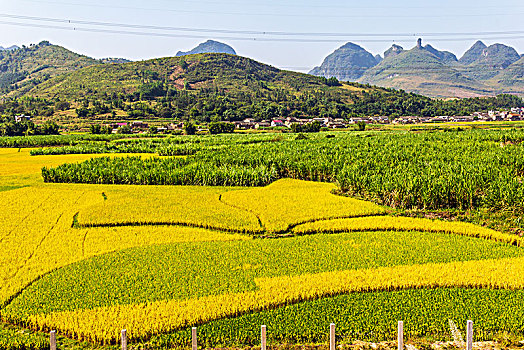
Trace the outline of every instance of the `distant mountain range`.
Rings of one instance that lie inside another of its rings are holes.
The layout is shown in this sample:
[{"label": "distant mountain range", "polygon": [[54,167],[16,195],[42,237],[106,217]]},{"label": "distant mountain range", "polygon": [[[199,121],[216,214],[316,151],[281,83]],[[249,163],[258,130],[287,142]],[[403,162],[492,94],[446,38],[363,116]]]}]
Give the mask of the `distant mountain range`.
[{"label": "distant mountain range", "polygon": [[[62,47],[57,45],[53,45],[47,41],[43,41],[36,45],[24,46],[21,48],[17,46],[6,48],[0,47],[0,96],[10,96],[14,97],[23,95],[34,87],[56,76],[60,75],[94,65],[107,64],[119,64],[132,62],[124,58],[110,58],[96,59],[75,53]],[[178,52],[176,56],[181,56],[199,53],[226,53],[236,55],[235,50],[228,45],[210,40],[199,45],[189,52]]]},{"label": "distant mountain range", "polygon": [[514,48],[501,44],[495,44],[488,47],[479,40],[459,59],[452,53],[447,51],[440,51],[429,45],[423,46],[420,38],[416,46],[409,50],[405,50],[400,46],[394,45],[384,53],[384,59],[379,56],[374,56],[363,48],[353,43],[348,43],[338,49],[326,58],[320,67],[315,67],[309,74],[327,77],[336,77],[340,80],[366,83],[379,86],[396,88],[433,97],[470,97],[492,95],[503,93],[511,93],[524,95],[524,59]]},{"label": "distant mountain range", "polygon": [[[399,89],[432,97],[465,97],[488,96],[504,93],[510,93],[524,96],[524,58],[518,54],[516,50],[503,44],[486,45],[478,40],[459,60],[452,52],[440,51],[430,45],[423,45],[420,40],[414,48],[407,50],[395,44],[382,55],[375,56],[355,43],[347,43],[328,56],[320,67],[314,68],[310,73],[317,76],[336,77],[340,80],[356,82]],[[0,49],[0,97],[15,97],[24,95],[35,87],[54,77],[95,65],[129,63],[128,59],[120,58],[95,59],[75,53],[60,46],[44,41],[36,45]],[[176,56],[183,56],[204,53],[224,53],[236,56],[235,50],[229,45],[209,40],[186,52],[178,52]],[[113,77],[116,81],[122,77]]]},{"label": "distant mountain range", "polygon": [[336,77],[340,80],[345,81],[355,81],[361,77],[368,69],[375,66],[381,62],[381,56],[376,57],[358,45],[351,43],[347,43],[328,56],[326,58],[320,67],[316,67],[309,73],[313,75],[329,77]]},{"label": "distant mountain range", "polygon": [[230,46],[226,44],[211,40],[209,40],[200,44],[196,47],[189,51],[185,52],[179,51],[176,55],[176,57],[189,55],[193,54],[210,53],[224,53],[229,54],[236,55],[235,50]]},{"label": "distant mountain range", "polygon": [[0,51],[11,51],[19,49],[19,47],[15,45],[12,46],[7,48],[5,48],[1,46],[0,47]]}]

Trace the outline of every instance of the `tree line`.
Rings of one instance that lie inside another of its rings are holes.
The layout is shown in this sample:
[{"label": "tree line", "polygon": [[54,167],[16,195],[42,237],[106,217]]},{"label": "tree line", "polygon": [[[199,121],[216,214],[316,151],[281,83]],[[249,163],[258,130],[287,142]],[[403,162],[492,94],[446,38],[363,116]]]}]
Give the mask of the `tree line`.
[{"label": "tree line", "polygon": [[[326,117],[348,119],[353,117],[374,116],[387,116],[391,119],[402,116],[470,115],[474,112],[507,109],[514,107],[524,107],[524,102],[521,98],[511,95],[502,95],[486,98],[473,98],[450,100],[437,100],[400,90],[376,88],[345,94],[333,89],[304,91],[298,94],[293,91],[279,88],[269,89],[253,83],[251,94],[241,90],[224,91],[219,89],[203,88],[195,91],[189,90],[178,90],[158,82],[144,83],[135,93],[114,93],[82,98],[74,101],[65,101],[61,99],[25,98],[9,100],[0,103],[0,115],[8,117],[24,114],[34,117],[38,116],[49,117],[57,112],[74,108],[76,116],[83,119],[99,119],[101,115],[106,119],[121,120],[122,111],[126,114],[128,119],[170,119],[200,123],[241,121],[246,118],[251,118],[257,121],[290,117],[301,118]],[[325,84],[334,85],[334,80],[326,79]]]},{"label": "tree line", "polygon": [[58,124],[51,121],[47,121],[39,126],[33,122],[29,120],[20,121],[16,122],[14,118],[4,117],[0,119],[0,136],[20,136],[43,135],[57,135],[61,132]]}]

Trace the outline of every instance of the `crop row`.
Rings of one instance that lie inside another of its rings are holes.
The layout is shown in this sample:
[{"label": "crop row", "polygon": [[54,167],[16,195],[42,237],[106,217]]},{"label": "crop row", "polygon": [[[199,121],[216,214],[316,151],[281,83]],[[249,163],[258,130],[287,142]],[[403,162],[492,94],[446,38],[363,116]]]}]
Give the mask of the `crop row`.
[{"label": "crop row", "polygon": [[80,164],[65,164],[55,168],[42,168],[42,175],[45,182],[68,183],[115,184],[154,185],[188,185],[211,186],[263,186],[279,178],[273,170],[266,167],[251,168],[240,166],[217,166],[205,164],[200,164],[191,160],[178,158],[152,158],[143,161],[140,157],[128,157],[117,160],[105,157],[88,160]]},{"label": "crop row", "polygon": [[49,341],[46,337],[41,334],[30,332],[25,330],[23,331],[16,329],[0,325],[0,350],[44,350],[49,349]]},{"label": "crop row", "polygon": [[56,135],[34,136],[0,137],[0,148],[10,148],[14,147],[18,148],[23,147],[46,147],[53,146],[74,145],[85,142],[101,141],[106,142],[131,137],[136,138],[145,137],[143,138],[162,137],[165,135],[124,135],[120,134],[102,135],[80,134],[72,134],[70,135]]},{"label": "crop row", "polygon": [[[83,339],[102,342],[115,341],[121,328],[126,328],[135,339],[196,323],[298,300],[345,292],[414,286],[451,285],[510,285],[522,283],[511,268],[522,268],[521,260],[524,253],[520,248],[497,242],[462,236],[434,233],[389,231],[385,232],[356,232],[340,234],[303,236],[277,240],[262,240],[180,243],[129,249],[81,261],[47,274],[27,288],[2,311],[3,319],[37,328],[53,327]],[[503,277],[500,269],[508,271]]]},{"label": "crop row", "polygon": [[160,185],[262,186],[285,177],[306,180],[336,182],[342,191],[394,207],[434,209],[445,208],[458,208],[463,209],[485,207],[496,209],[516,208],[523,209],[524,197],[524,160],[522,143],[502,143],[498,140],[520,137],[524,131],[479,131],[474,130],[458,133],[445,133],[365,134],[363,138],[356,134],[341,133],[330,139],[320,135],[304,140],[286,139],[280,142],[267,142],[248,144],[233,143],[226,147],[199,147],[200,151],[184,159],[170,158],[141,160],[137,158],[113,159],[101,158],[78,164],[65,164],[55,168],[44,168],[41,173],[46,182],[101,183]]},{"label": "crop row", "polygon": [[105,200],[79,210],[78,221],[79,225],[87,227],[106,226],[110,227],[138,225],[183,225],[218,229],[230,232],[242,232],[259,233],[261,229],[256,216],[244,210],[227,205],[220,201],[220,194],[232,188],[208,187],[193,187],[131,186],[124,188],[117,186],[108,187],[104,190]]},{"label": "crop row", "polygon": [[[475,328],[475,341],[491,340],[499,334],[505,332],[522,336],[524,329],[524,290],[439,288],[355,293],[323,298],[279,307],[275,309],[249,313],[241,316],[216,320],[198,326],[198,341],[204,348],[233,347],[245,345],[258,345],[260,336],[260,325],[266,325],[269,345],[287,343],[327,343],[329,323],[336,323],[337,342],[346,343],[356,340],[365,341],[393,341],[396,337],[396,321],[404,320],[404,331],[407,338],[431,337],[441,340],[452,340],[448,320],[452,319],[464,335],[466,320],[474,320]],[[191,328],[184,328],[173,333],[154,336],[151,340],[151,345],[158,348],[184,347],[190,344]]]},{"label": "crop row", "polygon": [[118,186],[107,190],[106,201],[79,211],[78,221],[81,226],[117,226],[125,224],[183,224],[229,231],[259,233],[265,230],[272,233],[286,231],[293,225],[314,220],[343,217],[351,217],[367,215],[380,215],[386,210],[372,203],[331,194],[336,187],[332,184],[308,182],[289,179],[281,179],[266,187],[245,189],[241,190],[221,187],[196,187],[132,186],[132,191],[121,191]]},{"label": "crop row", "polygon": [[119,143],[115,144],[102,142],[91,142],[89,143],[85,143],[57,148],[44,148],[34,149],[30,151],[31,156],[42,155],[54,155],[77,154],[91,154],[114,153],[154,153],[155,148],[152,147],[150,142],[136,143]]},{"label": "crop row", "polygon": [[[138,138],[132,138],[121,135],[73,135],[71,136],[58,136],[49,140],[38,137],[33,140],[29,138],[20,138],[16,147],[45,146],[45,148],[31,150],[31,156],[44,155],[87,154],[120,153],[157,153],[161,156],[178,156],[193,155],[205,148],[222,148],[232,144],[241,145],[257,144],[268,142],[278,142],[284,138],[270,135],[232,135],[210,136],[193,136],[159,137],[163,135],[134,135]],[[7,142],[16,142],[10,138],[4,141]],[[61,147],[47,147],[57,145]]]},{"label": "crop row", "polygon": [[315,221],[296,226],[292,229],[292,233],[301,234],[334,233],[341,232],[364,231],[381,231],[392,230],[396,231],[407,230],[414,230],[428,232],[442,232],[488,239],[515,245],[520,247],[524,246],[524,240],[520,237],[516,235],[503,233],[490,229],[464,222],[454,222],[416,218],[383,216],[371,216],[365,217]]},{"label": "crop row", "polygon": [[179,300],[175,299],[129,305],[114,305],[89,309],[81,308],[70,311],[54,312],[28,316],[26,323],[33,328],[42,329],[56,328],[76,339],[104,343],[117,342],[121,329],[127,329],[130,339],[137,340],[150,339],[154,334],[164,333],[193,325],[202,324],[215,320],[252,312],[271,309],[283,305],[346,293],[421,288],[433,288],[442,287],[522,289],[524,285],[524,258],[505,259],[457,262],[434,264],[383,267],[374,269],[335,271],[313,274],[255,279],[257,290],[205,296],[198,298]]}]

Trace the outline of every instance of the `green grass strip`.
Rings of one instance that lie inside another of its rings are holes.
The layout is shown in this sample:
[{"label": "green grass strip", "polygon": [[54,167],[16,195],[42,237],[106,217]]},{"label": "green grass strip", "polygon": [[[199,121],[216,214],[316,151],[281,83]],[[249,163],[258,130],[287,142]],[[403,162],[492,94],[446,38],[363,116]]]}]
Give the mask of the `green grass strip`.
[{"label": "green grass strip", "polygon": [[[436,340],[452,340],[448,322],[451,318],[465,337],[466,320],[474,320],[474,341],[491,340],[498,334],[502,332],[519,335],[524,334],[524,291],[480,289],[440,288],[358,293],[325,298],[284,306],[276,309],[248,314],[235,318],[215,320],[198,327],[198,344],[203,347],[224,347],[259,344],[261,324],[267,326],[268,344],[295,343],[328,343],[328,329],[331,322],[336,323],[337,342],[396,340],[397,320],[403,320],[406,338],[430,337]],[[173,333],[155,336],[151,340],[151,344],[160,348],[179,346],[189,346],[191,330],[187,328]]]}]

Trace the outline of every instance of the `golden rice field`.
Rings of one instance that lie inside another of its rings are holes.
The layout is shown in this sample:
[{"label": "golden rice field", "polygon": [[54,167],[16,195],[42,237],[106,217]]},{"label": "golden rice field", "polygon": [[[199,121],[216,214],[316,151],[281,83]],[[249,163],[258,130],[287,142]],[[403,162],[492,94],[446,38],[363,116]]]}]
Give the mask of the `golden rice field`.
[{"label": "golden rice field", "polygon": [[121,329],[127,329],[134,339],[146,339],[152,335],[171,331],[190,325],[198,325],[214,320],[265,309],[293,302],[352,292],[364,292],[386,290],[450,287],[520,289],[524,288],[524,258],[462,262],[458,263],[432,264],[330,272],[311,275],[290,276],[256,280],[257,292],[232,293],[187,300],[168,300],[130,305],[120,305],[90,309],[82,309],[29,316],[26,322],[34,327],[42,329],[53,328],[59,329],[82,340],[101,342],[116,342]]},{"label": "golden rice field", "polygon": [[[91,155],[45,156],[30,157],[27,149],[0,149],[0,309],[3,322],[41,331],[54,329],[70,338],[101,344],[117,343],[121,329],[127,328],[131,342],[149,342],[166,346],[186,346],[186,327],[226,322],[272,310],[283,310],[279,315],[292,324],[293,314],[285,311],[288,305],[305,305],[318,299],[334,306],[333,296],[417,289],[434,290],[454,287],[492,290],[524,290],[524,252],[521,238],[467,223],[389,216],[389,209],[369,202],[335,195],[333,184],[284,179],[262,188],[46,184],[38,177],[41,167],[88,159]],[[249,344],[254,340],[225,334],[220,327],[210,326],[202,336],[212,339],[208,345]],[[439,327],[429,323],[416,332],[429,335]],[[516,320],[510,330],[517,334],[523,330]],[[491,315],[508,312],[491,307]],[[495,328],[497,322],[481,321]],[[377,339],[388,334],[376,332]],[[324,338],[312,335],[312,341]],[[524,309],[519,303],[514,309]]]},{"label": "golden rice field", "polygon": [[105,199],[100,195],[100,201],[79,210],[78,221],[79,225],[88,227],[99,226],[112,227],[126,225],[130,226],[143,225],[184,225],[219,229],[224,231],[258,233],[262,230],[255,215],[245,210],[224,203],[220,198],[222,194],[232,190],[228,188],[187,186],[174,188],[162,186],[112,186],[103,189]]},{"label": "golden rice field", "polygon": [[351,198],[336,196],[330,193],[336,189],[335,184],[323,183],[317,183],[297,180],[283,179],[261,188],[227,192],[222,195],[222,201],[236,207],[241,208],[256,215],[261,221],[268,232],[281,232],[289,230],[293,226],[312,221],[339,218],[355,217],[381,214],[386,213],[385,209],[372,203]]}]

